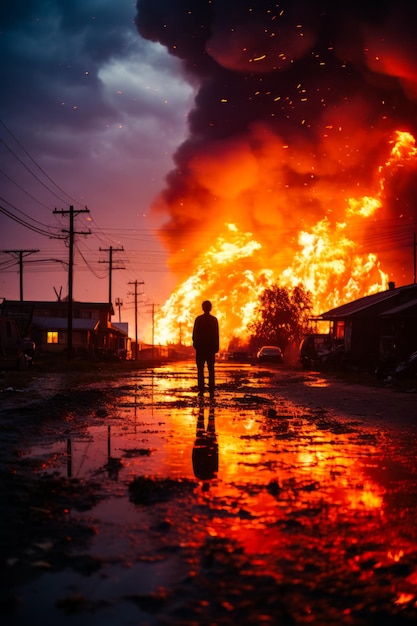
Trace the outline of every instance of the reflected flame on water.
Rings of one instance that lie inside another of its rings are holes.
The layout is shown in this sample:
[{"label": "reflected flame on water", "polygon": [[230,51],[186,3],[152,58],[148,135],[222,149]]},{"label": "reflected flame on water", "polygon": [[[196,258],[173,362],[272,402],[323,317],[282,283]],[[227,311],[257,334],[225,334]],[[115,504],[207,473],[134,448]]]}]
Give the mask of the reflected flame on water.
[{"label": "reflected flame on water", "polygon": [[304,382],[305,386],[311,387],[324,388],[329,387],[330,383],[325,379],[321,378],[319,378],[312,380],[308,380]]},{"label": "reflected flame on water", "polygon": [[[377,472],[379,466],[384,467],[384,457],[377,434],[372,438],[362,438],[363,431],[333,429],[331,421],[321,415],[320,424],[306,411],[302,414],[288,402],[281,402],[275,418],[268,416],[259,405],[237,406],[226,393],[222,404],[179,402],[178,385],[190,385],[190,377],[171,377],[161,372],[151,398],[144,393],[138,400],[136,391],[119,397],[119,408],[88,428],[86,436],[73,435],[71,449],[72,475],[77,478],[98,478],[108,492],[114,491],[119,503],[126,495],[126,487],[135,476],[167,477],[195,483],[195,488],[184,495],[160,504],[153,509],[125,507],[123,524],[136,523],[139,514],[161,516],[169,521],[170,533],[178,533],[178,546],[199,548],[207,542],[207,537],[232,540],[261,567],[278,581],[290,577],[299,580],[305,570],[317,572],[323,579],[335,577],[341,571],[355,572],[355,580],[372,584],[384,569],[396,563],[407,563],[407,557],[416,553],[417,547],[406,533],[400,531],[401,518],[392,514],[391,508],[399,505],[390,501],[389,477],[385,471]],[[195,475],[192,460],[199,420],[203,416],[206,429],[210,415],[214,420],[212,434],[218,447],[218,466],[208,474],[199,471],[201,478]],[[50,445],[32,449],[31,454],[41,459],[43,470],[67,472],[68,450],[62,440]],[[395,604],[403,606],[416,601],[410,589],[417,581],[414,571],[404,581],[404,585],[392,589]],[[109,467],[110,460],[121,461],[115,466]],[[287,426],[282,428],[283,415]]]},{"label": "reflected flame on water", "polygon": [[388,552],[388,558],[389,558],[396,562],[400,561],[403,557],[404,555],[404,551],[402,550],[396,551],[398,552],[392,552],[390,549]]},{"label": "reflected flame on water", "polygon": [[415,603],[416,596],[415,594],[409,593],[401,593],[394,599],[394,603],[397,605],[401,605],[408,604],[414,601]]}]

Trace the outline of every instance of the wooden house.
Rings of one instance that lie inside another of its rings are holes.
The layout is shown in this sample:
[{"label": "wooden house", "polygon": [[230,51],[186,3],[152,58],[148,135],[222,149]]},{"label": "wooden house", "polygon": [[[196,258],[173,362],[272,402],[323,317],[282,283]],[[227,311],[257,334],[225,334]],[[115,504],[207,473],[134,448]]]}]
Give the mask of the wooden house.
[{"label": "wooden house", "polygon": [[0,314],[16,319],[22,334],[29,335],[36,345],[37,353],[59,353],[66,352],[68,347],[68,328],[71,323],[72,334],[72,350],[74,355],[94,355],[104,359],[127,354],[128,339],[127,332],[122,328],[114,326],[111,322],[111,316],[115,314],[111,303],[82,302],[74,301],[70,309],[67,301],[18,301],[5,299],[0,306]]},{"label": "wooden house", "polygon": [[370,368],[376,368],[381,364],[387,364],[394,365],[407,359],[411,353],[417,350],[417,284],[396,287],[392,282],[388,290],[360,298],[321,314],[317,319],[330,322],[330,333],[335,343],[343,343],[346,357],[350,364]]}]

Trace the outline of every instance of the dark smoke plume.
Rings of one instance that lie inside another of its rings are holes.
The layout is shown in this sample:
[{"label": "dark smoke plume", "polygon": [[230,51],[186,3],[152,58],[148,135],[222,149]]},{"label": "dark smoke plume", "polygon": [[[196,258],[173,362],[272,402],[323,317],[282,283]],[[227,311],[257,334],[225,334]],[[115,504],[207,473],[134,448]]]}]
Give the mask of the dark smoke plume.
[{"label": "dark smoke plume", "polygon": [[[189,137],[175,153],[175,169],[168,174],[166,186],[155,202],[155,210],[166,214],[166,223],[160,234],[171,254],[171,266],[185,277],[187,264],[228,221],[236,223],[240,229],[254,232],[282,270],[298,248],[297,233],[324,219],[343,220],[347,197],[380,194],[381,208],[368,224],[352,222],[350,236],[366,249],[379,255],[383,269],[399,283],[411,281],[410,248],[417,215],[416,159],[408,159],[392,172],[385,168],[397,129],[417,136],[417,38],[415,34],[417,6],[407,1],[360,2],[235,0],[138,0],[136,23],[140,36],[161,44],[182,61],[184,74],[196,90],[195,105],[189,116]],[[183,247],[180,266],[178,248]]]}]

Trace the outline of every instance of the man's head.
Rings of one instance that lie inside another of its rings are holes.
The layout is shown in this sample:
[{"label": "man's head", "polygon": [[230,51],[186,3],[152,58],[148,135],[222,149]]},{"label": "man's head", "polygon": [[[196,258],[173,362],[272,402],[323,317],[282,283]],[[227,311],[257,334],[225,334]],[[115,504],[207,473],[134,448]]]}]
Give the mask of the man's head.
[{"label": "man's head", "polygon": [[212,307],[212,305],[210,301],[206,300],[202,303],[202,307],[203,311],[207,313],[211,311]]}]

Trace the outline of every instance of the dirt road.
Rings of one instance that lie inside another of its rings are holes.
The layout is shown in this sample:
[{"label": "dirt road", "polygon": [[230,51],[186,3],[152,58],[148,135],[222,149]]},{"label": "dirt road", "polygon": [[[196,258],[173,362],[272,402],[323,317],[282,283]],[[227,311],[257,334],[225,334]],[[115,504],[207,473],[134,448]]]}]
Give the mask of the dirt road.
[{"label": "dirt road", "polygon": [[395,385],[392,381],[385,384],[370,380],[365,384],[344,381],[332,376],[324,376],[319,373],[313,373],[297,375],[293,371],[289,373],[282,372],[281,376],[276,380],[278,392],[296,402],[313,407],[324,407],[338,416],[357,417],[367,423],[371,423],[388,428],[394,428],[398,426],[417,427],[417,386],[410,381],[402,386]]},{"label": "dirt road", "polygon": [[344,624],[348,625],[415,624],[417,619],[417,476],[415,454],[417,441],[416,394],[410,385],[404,390],[343,383],[312,373],[236,365],[218,364],[216,402],[196,399],[194,364],[185,363],[138,371],[105,371],[91,375],[33,375],[24,384],[3,390],[0,413],[1,537],[1,608],[10,626],[32,624],[35,613],[39,623],[121,625],[140,624]]}]

